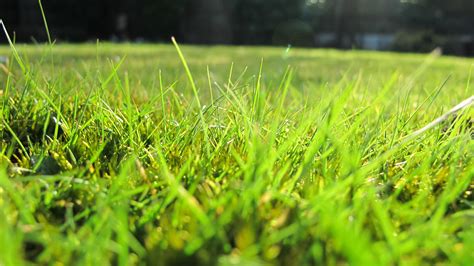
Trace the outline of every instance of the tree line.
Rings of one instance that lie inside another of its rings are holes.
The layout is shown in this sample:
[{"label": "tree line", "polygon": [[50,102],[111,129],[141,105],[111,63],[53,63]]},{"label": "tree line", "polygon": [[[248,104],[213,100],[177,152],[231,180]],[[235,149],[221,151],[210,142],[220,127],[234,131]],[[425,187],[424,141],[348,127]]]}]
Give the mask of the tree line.
[{"label": "tree line", "polygon": [[[398,49],[415,50],[425,50],[450,40],[456,36],[474,36],[474,1],[470,0],[283,0],[100,0],[43,0],[43,4],[52,34],[57,39],[67,41],[82,41],[100,39],[159,41],[169,41],[170,36],[175,36],[183,42],[206,44],[220,43],[224,44],[267,45],[272,44],[281,45],[290,44],[304,46],[314,46],[314,35],[319,34],[330,34],[334,37],[328,46],[343,48],[350,48],[358,45],[356,37],[358,33],[396,34],[400,42]],[[2,0],[0,4],[0,16],[16,32],[18,41],[31,41],[31,36],[40,39],[45,37],[37,0]]]}]

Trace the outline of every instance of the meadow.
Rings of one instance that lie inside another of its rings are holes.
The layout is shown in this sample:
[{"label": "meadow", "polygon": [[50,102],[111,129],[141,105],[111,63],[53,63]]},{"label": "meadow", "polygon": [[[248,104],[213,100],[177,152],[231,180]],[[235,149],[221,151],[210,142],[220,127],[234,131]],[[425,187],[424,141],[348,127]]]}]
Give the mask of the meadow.
[{"label": "meadow", "polygon": [[409,54],[272,47],[181,46],[167,45],[91,43],[87,44],[27,45],[1,46],[0,85],[1,114],[0,135],[0,265],[340,265],[430,265],[434,264],[471,265],[474,260],[474,181],[472,108],[466,108],[442,123],[422,132],[416,132],[463,100],[473,95],[472,74],[474,59],[443,56],[439,54]]}]

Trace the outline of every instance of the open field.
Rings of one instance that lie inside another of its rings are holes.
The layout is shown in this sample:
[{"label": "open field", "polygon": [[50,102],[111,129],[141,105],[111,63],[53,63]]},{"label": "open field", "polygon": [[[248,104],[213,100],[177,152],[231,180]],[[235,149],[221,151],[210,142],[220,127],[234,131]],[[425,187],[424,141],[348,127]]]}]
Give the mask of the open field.
[{"label": "open field", "polygon": [[87,44],[46,46],[15,46],[20,56],[16,59],[10,47],[0,47],[0,54],[10,58],[0,66],[1,111],[0,138],[0,265],[18,265],[29,262],[58,265],[135,265],[332,265],[348,263],[352,265],[425,265],[435,264],[470,265],[474,260],[474,149],[472,121],[474,110],[466,109],[454,118],[418,135],[412,134],[473,94],[472,75],[474,60],[443,56],[349,51],[246,47],[182,47],[183,61],[173,45],[140,45]]}]

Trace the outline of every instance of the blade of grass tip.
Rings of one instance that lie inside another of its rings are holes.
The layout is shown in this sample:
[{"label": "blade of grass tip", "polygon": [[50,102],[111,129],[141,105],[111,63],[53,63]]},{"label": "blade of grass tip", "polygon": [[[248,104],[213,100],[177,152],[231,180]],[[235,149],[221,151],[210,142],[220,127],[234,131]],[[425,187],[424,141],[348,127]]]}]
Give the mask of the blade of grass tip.
[{"label": "blade of grass tip", "polygon": [[48,40],[48,44],[51,45],[52,45],[52,41],[48,25],[46,17],[42,3],[42,1],[40,0],[38,0],[38,4],[41,12],[43,21],[47,35]]},{"label": "blade of grass tip", "polygon": [[359,78],[354,84],[350,84],[346,86],[346,87],[339,96],[336,101],[331,100],[328,107],[330,114],[326,117],[324,122],[320,126],[313,137],[307,149],[304,154],[303,163],[299,167],[294,177],[288,181],[287,185],[288,191],[292,192],[295,188],[297,183],[300,179],[309,169],[313,161],[315,156],[319,149],[324,143],[329,136],[331,129],[336,121],[338,121],[343,112],[343,108],[349,99],[349,98],[353,91],[355,91],[359,85],[360,79],[360,75]]},{"label": "blade of grass tip", "polygon": [[[372,106],[376,106],[379,102],[380,101],[386,101],[385,97],[389,91],[393,91],[393,87],[398,79],[399,75],[398,71],[395,71],[388,82],[386,82],[383,88],[378,94],[374,100],[372,104]],[[392,147],[395,140],[395,137],[399,130],[400,116],[401,116],[400,107],[400,96],[399,96],[395,98],[397,101],[397,110],[396,114],[397,114],[395,122],[394,131],[391,138],[389,147]]]},{"label": "blade of grass tip", "polygon": [[240,84],[244,77],[247,72],[248,68],[247,66],[246,66],[239,75],[234,81],[232,84],[233,88],[231,89],[236,90],[237,90],[239,86],[238,85]]},{"label": "blade of grass tip", "polygon": [[285,117],[283,116],[282,118],[282,114],[284,109],[284,104],[287,97],[288,91],[291,84],[293,72],[291,67],[289,66],[288,66],[284,74],[280,84],[279,87],[278,92],[281,92],[280,97],[279,105],[276,108],[274,117],[277,118],[273,120],[272,126],[271,133],[272,135],[271,140],[272,144],[276,139],[276,135],[280,124],[284,124]]},{"label": "blade of grass tip", "polygon": [[257,76],[257,81],[254,93],[254,95],[252,107],[252,122],[254,119],[258,114],[258,105],[260,98],[261,82],[263,66],[264,59],[262,58],[261,60],[258,77]]},{"label": "blade of grass tip", "polygon": [[398,99],[397,100],[396,115],[394,125],[394,129],[390,139],[389,147],[392,148],[395,143],[396,137],[398,134],[400,130],[400,126],[402,114],[401,105],[400,100],[401,102],[400,96],[396,98]]},{"label": "blade of grass tip", "polygon": [[246,118],[246,122],[250,122],[247,120],[250,120],[247,115],[247,111],[244,107],[242,100],[238,98],[236,94],[233,90],[229,89],[225,91],[218,85],[220,84],[214,83],[219,92],[220,92],[228,102],[234,109],[238,110],[238,114]]},{"label": "blade of grass tip", "polygon": [[166,110],[165,100],[164,93],[163,83],[162,76],[162,72],[160,68],[159,73],[159,82],[161,98],[162,112],[164,124],[165,132],[167,128],[167,122],[166,124],[167,119]]},{"label": "blade of grass tip", "polygon": [[[75,126],[72,132],[70,139],[64,146],[65,149],[77,141],[77,137],[80,133],[81,129],[81,124],[84,118],[87,108],[88,105],[92,98],[93,90],[90,90],[83,104],[83,106],[79,112],[78,110],[77,118],[74,118],[75,124]],[[89,124],[92,120],[92,119],[88,121],[90,122],[86,122],[85,125]]]},{"label": "blade of grass tip", "polygon": [[61,109],[61,103],[62,99],[60,95],[59,100],[59,101],[57,113],[55,117],[53,117],[53,120],[55,120],[55,124],[53,137],[54,140],[52,148],[54,148],[57,144],[56,140],[58,139],[59,130],[61,123],[62,112]]},{"label": "blade of grass tip", "polygon": [[99,39],[96,39],[96,64],[99,65],[99,43],[100,43]]},{"label": "blade of grass tip", "polygon": [[[3,101],[2,110],[5,110],[6,104],[9,98],[9,95],[10,87],[12,84],[12,80],[13,74],[10,70],[12,69],[13,60],[9,60],[7,68],[8,71],[6,80],[5,87],[3,94]],[[3,111],[1,114],[3,120],[4,115],[5,115]]]},{"label": "blade of grass tip", "polygon": [[234,62],[232,62],[231,65],[229,72],[228,80],[228,84],[227,87],[230,88],[232,87],[232,78],[233,74]]},{"label": "blade of grass tip", "polygon": [[402,91],[406,89],[407,89],[405,100],[403,105],[402,112],[403,114],[408,108],[408,101],[411,94],[412,96],[412,92],[415,87],[414,85],[416,80],[426,71],[435,60],[441,56],[441,54],[438,49],[437,51],[436,48],[434,51],[427,56],[423,62],[412,74],[408,76],[406,84],[402,87]]},{"label": "blade of grass tip", "polygon": [[126,113],[128,122],[128,130],[129,148],[133,147],[133,130],[134,132],[133,123],[133,108],[131,96],[129,80],[128,72],[125,72],[125,89],[124,87],[127,107]]},{"label": "blade of grass tip", "polygon": [[430,107],[433,102],[447,83],[451,76],[448,76],[443,82],[439,88],[434,91],[427,97],[425,99],[416,109],[405,122],[401,129],[403,129],[411,120],[425,104],[429,100],[430,100],[428,108]]},{"label": "blade of grass tip", "polygon": [[[31,78],[30,73],[27,69],[16,48],[9,35],[3,20],[0,19],[0,23],[2,27],[8,41],[9,45],[13,52],[14,57],[21,69],[24,77],[26,78],[26,83],[32,85],[33,89],[37,90],[53,107],[57,112],[59,110],[52,100],[48,97],[44,91],[39,88],[35,81]],[[29,86],[25,86],[24,92],[26,92],[26,88]]]},{"label": "blade of grass tip", "polygon": [[194,80],[186,60],[175,38],[173,37],[172,36],[171,40],[176,49],[180,59],[182,63],[189,81],[191,84],[192,89],[199,109],[199,114],[201,122],[202,122],[205,142],[206,152],[208,158],[210,155],[208,129],[202,110],[201,101],[200,103],[198,91]]},{"label": "blade of grass tip", "polygon": [[9,35],[5,25],[2,19],[0,19],[0,23],[4,32],[10,47],[12,49],[13,53],[15,59],[19,65],[21,69],[23,74],[26,76],[27,74],[26,68],[16,48]]},{"label": "blade of grass tip", "polygon": [[378,101],[382,101],[385,100],[384,98],[389,91],[392,91],[392,89],[396,82],[399,78],[400,75],[398,71],[395,71],[392,75],[390,79],[385,83],[383,88],[382,89],[378,94],[374,100],[373,103],[374,104],[378,103]]},{"label": "blade of grass tip", "polygon": [[385,161],[391,156],[406,145],[412,140],[445,121],[450,117],[458,112],[471,106],[474,102],[474,96],[472,96],[467,99],[463,101],[441,116],[437,118],[422,128],[400,139],[397,145],[381,154],[381,155],[369,163],[360,168],[360,169],[353,174],[355,178],[359,177],[360,178],[364,177],[365,175],[378,167],[381,163]]},{"label": "blade of grass tip", "polygon": [[214,104],[213,89],[213,88],[211,79],[209,66],[207,66],[207,76],[209,88],[209,90],[211,101],[211,106],[215,105]]},{"label": "blade of grass tip", "polygon": [[127,58],[126,54],[118,63],[114,65],[112,70],[110,74],[107,77],[105,81],[101,81],[101,90],[104,91],[105,91],[106,87],[110,82],[111,81],[118,75],[117,72],[118,70],[126,59]]},{"label": "blade of grass tip", "polygon": [[404,141],[409,140],[416,137],[420,135],[441,123],[445,121],[450,117],[460,111],[471,106],[474,102],[474,95],[463,101],[441,116],[437,118],[428,124],[424,127],[406,136],[403,140]]},{"label": "blade of grass tip", "polygon": [[289,66],[288,66],[284,74],[279,86],[279,91],[281,91],[279,106],[278,104],[277,108],[278,108],[276,117],[279,117],[284,106],[285,101],[287,96],[288,90],[291,84],[293,77],[293,69]]},{"label": "blade of grass tip", "polygon": [[474,67],[474,64],[472,64],[470,68],[469,74],[465,90],[465,93],[467,93],[470,87],[472,75],[472,71]]},{"label": "blade of grass tip", "polygon": [[53,48],[53,44],[49,28],[46,17],[44,9],[41,0],[38,0],[38,4],[41,12],[44,25],[48,40],[49,54],[51,62],[52,73],[54,73],[55,72],[54,61],[52,50]]}]

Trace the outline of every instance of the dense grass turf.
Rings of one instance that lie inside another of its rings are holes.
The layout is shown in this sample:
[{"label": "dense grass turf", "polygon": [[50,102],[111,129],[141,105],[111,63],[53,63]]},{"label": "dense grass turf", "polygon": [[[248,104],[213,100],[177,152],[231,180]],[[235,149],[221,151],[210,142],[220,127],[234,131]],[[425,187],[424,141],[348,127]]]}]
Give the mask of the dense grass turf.
[{"label": "dense grass turf", "polygon": [[16,46],[20,58],[16,59],[10,47],[0,47],[0,54],[11,59],[0,66],[1,107],[0,238],[0,265],[16,265],[27,262],[61,265],[147,264],[154,265],[254,265],[271,264],[292,265],[349,263],[353,265],[413,265],[443,263],[469,266],[474,260],[474,223],[472,109],[467,109],[454,118],[418,136],[410,135],[473,93],[471,75],[474,59],[352,51],[227,47],[183,47],[184,63],[175,47],[163,45],[90,45]]}]

